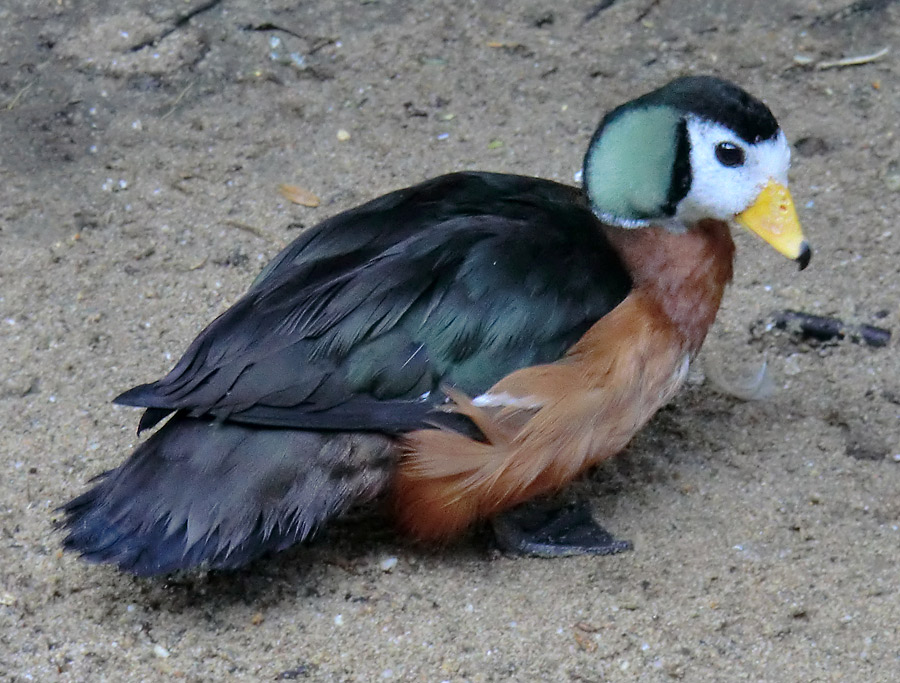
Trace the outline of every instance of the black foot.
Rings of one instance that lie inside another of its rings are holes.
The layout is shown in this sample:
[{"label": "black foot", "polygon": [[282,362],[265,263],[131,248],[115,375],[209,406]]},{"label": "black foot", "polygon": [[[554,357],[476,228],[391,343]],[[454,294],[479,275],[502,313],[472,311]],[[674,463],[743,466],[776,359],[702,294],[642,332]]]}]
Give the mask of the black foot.
[{"label": "black foot", "polygon": [[633,549],[631,541],[618,540],[594,521],[588,505],[582,501],[559,508],[545,504],[527,503],[495,517],[492,522],[496,540],[503,550],[514,553],[542,557],[559,557],[588,554],[597,555],[609,555]]}]

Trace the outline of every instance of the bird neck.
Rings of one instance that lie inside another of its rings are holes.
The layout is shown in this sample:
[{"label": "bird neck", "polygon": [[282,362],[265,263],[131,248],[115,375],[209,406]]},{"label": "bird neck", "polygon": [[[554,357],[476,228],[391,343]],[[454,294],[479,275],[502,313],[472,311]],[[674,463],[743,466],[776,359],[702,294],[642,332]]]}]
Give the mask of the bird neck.
[{"label": "bird neck", "polygon": [[730,282],[733,272],[734,244],[727,224],[721,221],[704,220],[691,227],[685,233],[677,234],[660,227],[630,229],[607,226],[605,232],[631,275],[635,289],[658,306],[660,313],[667,318],[682,338],[691,354],[699,350],[716,315],[726,285]]}]

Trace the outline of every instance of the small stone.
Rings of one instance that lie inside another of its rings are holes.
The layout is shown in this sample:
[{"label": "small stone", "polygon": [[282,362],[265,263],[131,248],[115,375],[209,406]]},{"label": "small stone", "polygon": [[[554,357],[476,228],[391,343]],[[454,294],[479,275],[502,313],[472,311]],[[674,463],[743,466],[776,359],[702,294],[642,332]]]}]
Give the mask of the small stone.
[{"label": "small stone", "polygon": [[801,604],[796,603],[792,603],[790,607],[789,613],[791,618],[798,619],[805,619],[808,615],[806,608]]},{"label": "small stone", "polygon": [[345,129],[339,129],[336,136],[338,141],[343,142],[350,140],[351,136],[349,132]]},{"label": "small stone", "polygon": [[555,16],[553,12],[548,10],[531,14],[528,18],[529,23],[536,28],[542,28],[546,26],[553,25],[555,22]]},{"label": "small stone", "polygon": [[170,657],[170,652],[166,648],[159,644],[155,644],[153,648],[154,655],[160,658],[166,658]]},{"label": "small stone", "polygon": [[797,376],[803,372],[800,362],[800,357],[796,354],[792,354],[785,359],[783,369],[784,374],[788,376]]},{"label": "small stone", "polygon": [[310,191],[300,186],[288,184],[281,184],[277,187],[281,195],[293,203],[303,206],[314,208],[320,206],[320,201],[319,197]]},{"label": "small stone", "polygon": [[380,562],[380,568],[385,572],[390,572],[397,566],[398,562],[398,557],[388,557]]},{"label": "small stone", "polygon": [[34,376],[24,375],[16,375],[6,378],[0,385],[0,398],[22,398],[37,391],[38,383],[38,378]]}]

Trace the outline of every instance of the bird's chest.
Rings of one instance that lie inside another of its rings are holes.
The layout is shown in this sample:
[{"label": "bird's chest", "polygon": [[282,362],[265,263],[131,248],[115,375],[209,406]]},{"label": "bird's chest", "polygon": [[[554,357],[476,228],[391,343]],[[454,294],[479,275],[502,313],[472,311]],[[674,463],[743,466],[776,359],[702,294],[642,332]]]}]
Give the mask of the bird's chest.
[{"label": "bird's chest", "polygon": [[670,328],[637,318],[623,329],[618,328],[614,343],[607,343],[603,354],[598,350],[575,360],[575,366],[583,365],[576,374],[582,378],[581,386],[573,385],[569,400],[579,404],[576,412],[582,416],[579,439],[585,442],[584,450],[589,464],[597,463],[623,449],[639,429],[678,392],[687,378],[692,350],[682,337]]}]

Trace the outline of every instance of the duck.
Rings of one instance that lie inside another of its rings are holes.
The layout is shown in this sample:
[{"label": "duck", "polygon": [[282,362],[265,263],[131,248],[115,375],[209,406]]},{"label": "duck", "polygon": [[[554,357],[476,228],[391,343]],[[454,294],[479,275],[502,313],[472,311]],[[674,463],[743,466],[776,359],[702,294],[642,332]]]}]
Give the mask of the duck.
[{"label": "duck", "polygon": [[717,313],[735,261],[731,226],[745,227],[804,270],[812,256],[788,188],[790,145],[768,106],[739,86],[714,76],[681,77],[606,112],[590,140],[583,162],[581,188],[525,175],[458,171],[389,193],[310,227],[266,266],[242,297],[203,330],[165,378],[123,392],[114,402],[143,409],[137,431],[156,429],[121,465],[98,476],[90,489],[61,506],[64,549],[143,577],[193,569],[232,569],[310,538],[347,511],[370,501],[382,501],[400,531],[418,542],[446,544],[477,523],[491,523],[501,548],[527,555],[611,554],[631,548],[594,521],[587,503],[556,507],[547,502],[577,477],[619,452],[680,389]]}]

